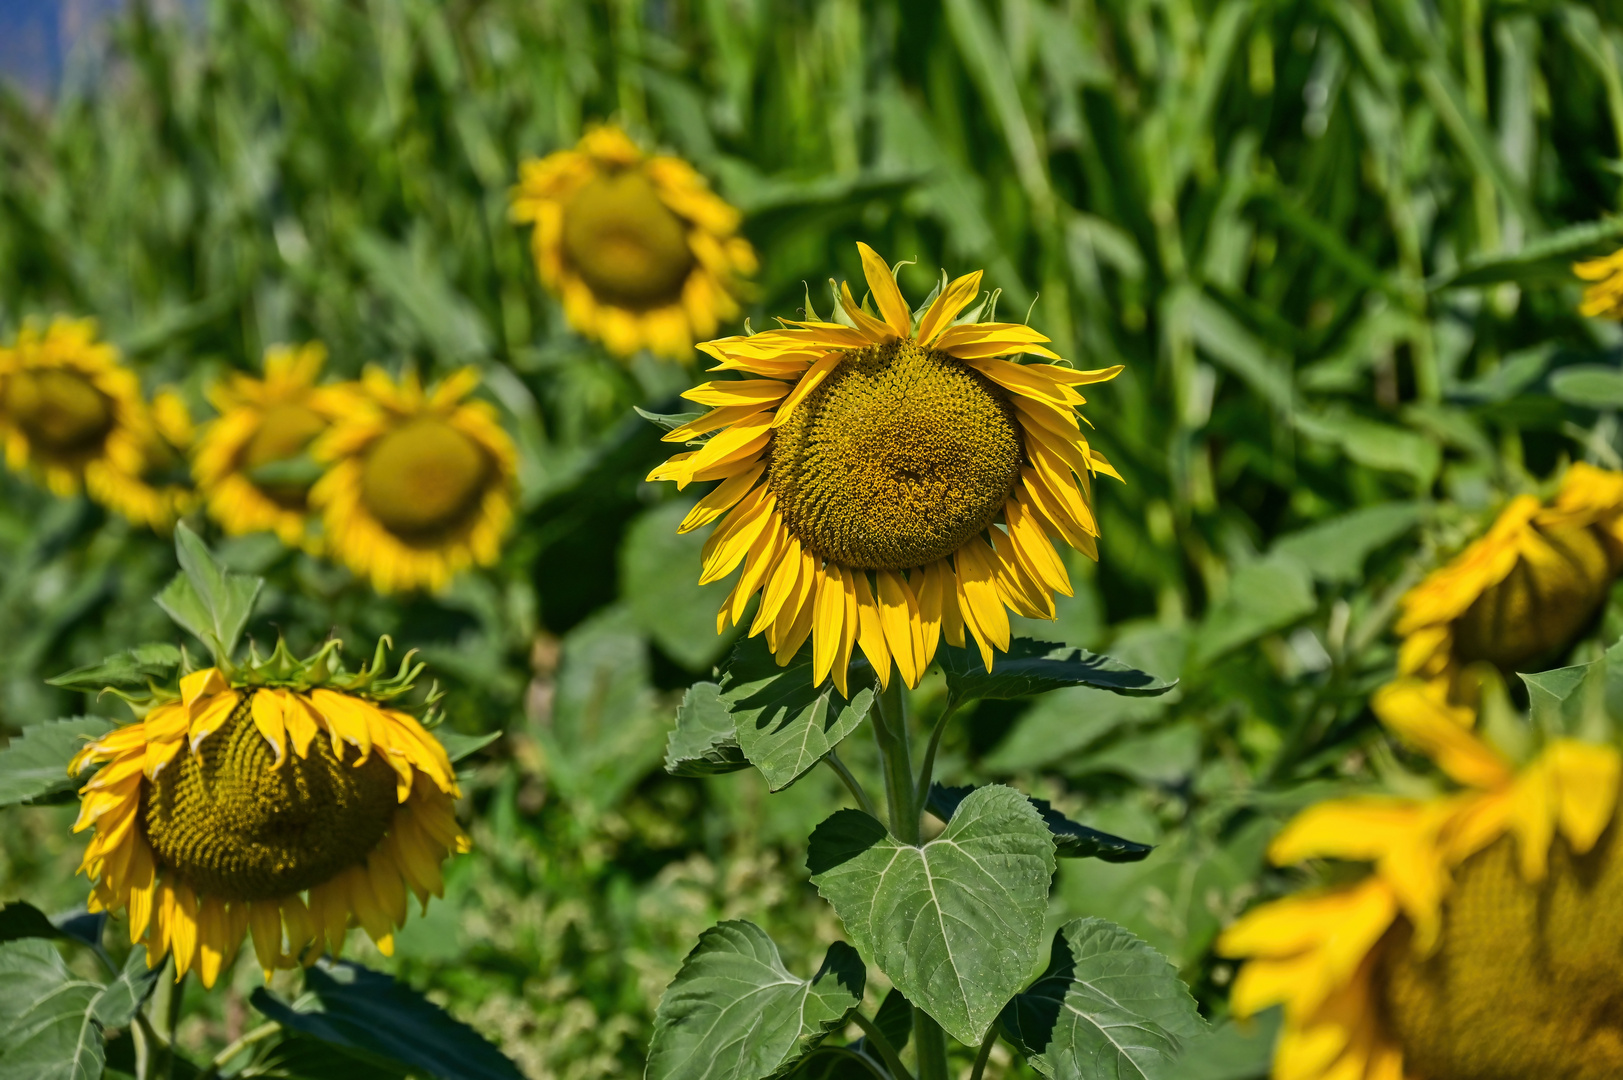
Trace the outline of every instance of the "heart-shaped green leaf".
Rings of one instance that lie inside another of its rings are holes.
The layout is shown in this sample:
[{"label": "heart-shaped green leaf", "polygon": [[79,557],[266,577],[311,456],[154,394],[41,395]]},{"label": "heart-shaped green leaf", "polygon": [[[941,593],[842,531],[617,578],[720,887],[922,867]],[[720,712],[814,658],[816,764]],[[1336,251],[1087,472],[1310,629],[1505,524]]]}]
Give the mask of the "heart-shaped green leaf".
[{"label": "heart-shaped green leaf", "polygon": [[678,711],[675,725],[668,738],[664,769],[672,775],[693,777],[720,774],[747,768],[749,764],[738,743],[731,714],[722,698],[719,684],[701,681],[688,688]]},{"label": "heart-shaped green leaf", "polygon": [[961,700],[980,698],[1003,699],[1029,696],[1072,686],[1089,686],[1129,695],[1159,695],[1174,688],[1176,680],[1163,680],[1107,656],[1055,643],[1016,637],[1007,652],[995,655],[991,673],[987,672],[977,652],[946,645],[938,649],[937,660],[946,676],[950,693]]},{"label": "heart-shaped green leaf", "polygon": [[962,801],[943,834],[919,848],[896,840],[870,815],[851,809],[839,811],[819,825],[810,839],[807,864],[819,892],[832,904],[855,943],[915,1005],[922,1007],[961,1043],[977,1044],[996,1015],[1026,980],[1039,955],[1049,885],[1055,866],[1055,844],[1035,807],[1022,794],[999,784],[978,789]]},{"label": "heart-shaped green leaf", "polygon": [[782,1075],[832,1031],[844,1025],[851,1012],[861,1004],[867,969],[855,949],[843,942],[832,943],[819,972],[808,981],[794,977],[783,964],[776,946],[765,932],[748,921],[726,921],[704,932],[661,1000],[656,1015],[646,1075],[651,1080],[749,1080]]},{"label": "heart-shaped green leaf", "polygon": [[1055,934],[1049,966],[1034,984],[1008,1004],[999,1019],[1004,1033],[1044,1076],[1060,1080],[1156,1080],[1168,1076],[1185,1040],[1205,1030],[1189,991],[1165,957],[1117,925],[1095,917],[1071,920]]},{"label": "heart-shaped green leaf", "polygon": [[729,707],[741,751],[767,778],[771,791],[780,791],[801,777],[860,724],[873,702],[873,670],[863,659],[852,658],[847,688],[853,692],[849,701],[827,680],[821,688],[812,686],[812,650],[805,647],[789,665],[780,668],[762,638],[749,638],[738,645],[721,683],[721,700]]}]

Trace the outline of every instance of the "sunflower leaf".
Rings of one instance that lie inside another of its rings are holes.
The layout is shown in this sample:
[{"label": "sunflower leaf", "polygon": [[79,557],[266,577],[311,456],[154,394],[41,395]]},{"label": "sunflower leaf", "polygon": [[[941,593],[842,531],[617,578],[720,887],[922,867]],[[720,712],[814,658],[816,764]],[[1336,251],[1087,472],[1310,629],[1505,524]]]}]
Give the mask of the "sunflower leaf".
[{"label": "sunflower leaf", "polygon": [[747,768],[750,763],[741,750],[736,734],[732,717],[716,683],[700,682],[688,688],[676,716],[676,722],[668,737],[664,769],[671,775],[693,777],[722,774]]},{"label": "sunflower leaf", "polygon": [[209,647],[217,663],[227,663],[246,624],[263,583],[264,579],[224,569],[196,533],[181,522],[175,529],[175,547],[181,570],[155,600],[174,621],[197,637]]},{"label": "sunflower leaf", "polygon": [[102,987],[71,975],[54,945],[44,939],[32,938],[0,944],[0,1080],[93,1080],[103,1073],[105,1054],[102,1029],[92,1009]]},{"label": "sunflower leaf", "polygon": [[1098,918],[1076,918],[1055,933],[1049,966],[1034,983],[1007,1004],[999,1019],[1004,1034],[1044,1077],[1095,1077],[1128,1080],[1158,1080],[1169,1077],[1185,1040],[1202,1034],[1206,1029],[1189,991],[1165,957],[1119,926]]},{"label": "sunflower leaf", "polygon": [[0,908],[0,943],[31,938],[41,938],[52,939],[64,936],[61,930],[39,909],[23,901],[13,901]]},{"label": "sunflower leaf", "polygon": [[405,985],[387,976],[350,962],[322,961],[305,973],[305,987],[316,999],[310,1009],[295,1009],[264,988],[257,988],[249,999],[256,1009],[285,1028],[330,1044],[343,1051],[404,1066],[406,1071],[446,1080],[521,1080],[522,1074],[509,1059],[477,1033]]},{"label": "sunflower leaf", "polygon": [[847,687],[854,692],[849,700],[839,694],[829,679],[820,688],[812,685],[812,651],[804,647],[790,664],[780,668],[762,637],[749,638],[738,645],[720,683],[721,699],[730,711],[741,753],[766,776],[771,791],[782,791],[811,769],[859,725],[873,704],[873,669],[862,657],[851,658]]},{"label": "sunflower leaf", "polygon": [[131,950],[119,975],[98,993],[91,1008],[96,1019],[108,1030],[127,1026],[151,993],[164,969],[163,963],[149,969],[145,946],[137,944]]},{"label": "sunflower leaf", "polygon": [[942,644],[936,658],[947,678],[949,692],[959,700],[1019,698],[1073,686],[1089,686],[1127,695],[1150,696],[1168,693],[1178,680],[1163,680],[1107,656],[1061,644],[1016,637],[1006,652],[995,655],[991,673],[987,673],[977,653],[968,649]]},{"label": "sunflower leaf", "polygon": [[923,1008],[961,1043],[977,1045],[1001,1009],[1025,982],[1039,957],[1050,882],[1055,866],[1055,844],[1039,813],[1023,795],[1006,786],[991,785],[964,798],[942,835],[920,847],[897,841],[878,820],[856,809],[840,810],[820,824],[810,838],[807,865],[819,893],[831,903],[855,944],[915,1005]]},{"label": "sunflower leaf", "polygon": [[28,726],[0,752],[0,806],[38,802],[69,792],[78,782],[67,773],[70,761],[89,739],[105,734],[115,726],[111,720],[94,716],[76,716]]},{"label": "sunflower leaf", "polygon": [[765,932],[750,922],[732,919],[705,931],[661,999],[656,1015],[646,1074],[649,1080],[682,1080],[713,1077],[741,1080],[781,1076],[828,1035],[844,1025],[851,1012],[861,1004],[867,970],[856,950],[839,940],[830,945],[821,968],[809,981],[796,978],[783,964],[775,944]]},{"label": "sunflower leaf", "polygon": [[155,643],[140,646],[109,656],[98,663],[77,668],[46,680],[50,685],[95,693],[110,687],[145,689],[151,680],[166,680],[181,663],[180,649],[166,643]]},{"label": "sunflower leaf", "polygon": [[[1134,842],[1081,825],[1053,808],[1049,801],[1029,796],[1028,801],[1035,807],[1052,834],[1056,847],[1056,856],[1060,858],[1095,858],[1114,863],[1136,862],[1145,858],[1154,850],[1153,846]],[[959,806],[976,789],[972,786],[950,787],[935,782],[928,793],[926,806],[929,811],[945,823],[950,821]]]}]

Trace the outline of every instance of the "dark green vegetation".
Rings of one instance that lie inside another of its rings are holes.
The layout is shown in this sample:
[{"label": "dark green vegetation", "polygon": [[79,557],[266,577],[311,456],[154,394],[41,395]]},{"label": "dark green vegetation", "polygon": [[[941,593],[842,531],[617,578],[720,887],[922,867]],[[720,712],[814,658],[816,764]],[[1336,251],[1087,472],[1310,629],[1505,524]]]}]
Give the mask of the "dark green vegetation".
[{"label": "dark green vegetation", "polygon": [[[432,993],[537,1076],[620,1076],[640,1070],[658,996],[701,930],[736,916],[769,929],[796,979],[813,971],[840,927],[806,882],[804,839],[842,789],[822,769],[771,799],[756,777],[668,778],[657,769],[681,690],[725,655],[712,617],[728,586],[695,587],[702,535],[674,536],[686,497],[640,481],[664,450],[630,406],[670,412],[691,375],[644,359],[623,369],[571,334],[539,285],[505,203],[519,160],[571,144],[585,122],[613,116],[651,143],[684,155],[742,210],[764,266],[750,312],[757,328],[803,305],[803,283],[858,277],[854,240],[900,260],[907,295],[922,297],[938,273],[984,267],[1006,318],[1029,318],[1081,366],[1128,368],[1089,396],[1096,443],[1128,481],[1100,481],[1101,564],[1073,563],[1078,590],[1058,622],[1016,632],[1104,651],[1181,685],[1166,697],[1132,698],[1084,688],[979,703],[948,730],[936,774],[953,785],[1015,777],[1070,818],[1159,848],[1142,863],[1061,860],[1051,922],[1103,915],[1169,955],[1212,1016],[1221,1016],[1228,970],[1208,955],[1216,929],[1271,880],[1261,850],[1281,817],[1363,772],[1376,738],[1364,700],[1393,662],[1387,628],[1396,597],[1495,502],[1577,457],[1616,467],[1619,334],[1578,317],[1569,260],[1614,244],[1623,107],[1623,24],[1609,5],[1382,0],[1365,3],[724,0],[674,2],[245,0],[212,4],[195,26],[134,15],[119,25],[113,61],[42,113],[13,99],[0,104],[0,333],[30,315],[93,314],[154,386],[178,381],[193,398],[225,369],[255,366],[266,343],[321,338],[337,375],[409,360],[431,373],[477,363],[524,453],[522,515],[498,570],[463,577],[445,596],[380,599],[343,573],[262,539],[217,545],[231,564],[269,579],[249,634],[307,649],[330,631],[419,647],[444,684],[453,728],[507,733],[473,760],[467,811],[477,851],[454,864],[448,900],[402,936],[396,961],[363,958]],[[175,571],[170,543],[7,479],[0,501],[0,722],[10,733],[70,712],[117,710],[42,680],[170,631],[150,597]],[[5,834],[0,893],[63,911],[84,899],[66,808],[33,809]],[[250,961],[200,1008],[188,1045],[216,1049],[258,1021],[245,1002],[260,977]],[[946,696],[938,675],[915,700],[926,715]],[[1222,1076],[1256,1075],[1255,1052]]]}]

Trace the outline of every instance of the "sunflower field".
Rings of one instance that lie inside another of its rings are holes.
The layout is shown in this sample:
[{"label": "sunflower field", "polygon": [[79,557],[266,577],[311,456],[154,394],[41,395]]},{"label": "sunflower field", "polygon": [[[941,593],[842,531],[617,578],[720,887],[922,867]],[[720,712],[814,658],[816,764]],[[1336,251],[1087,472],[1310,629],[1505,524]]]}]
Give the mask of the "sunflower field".
[{"label": "sunflower field", "polygon": [[171,6],[132,0],[45,99],[0,86],[0,1080],[515,1080],[767,1080],[1607,1080],[1623,1061],[1623,6],[1550,0],[217,0]]}]

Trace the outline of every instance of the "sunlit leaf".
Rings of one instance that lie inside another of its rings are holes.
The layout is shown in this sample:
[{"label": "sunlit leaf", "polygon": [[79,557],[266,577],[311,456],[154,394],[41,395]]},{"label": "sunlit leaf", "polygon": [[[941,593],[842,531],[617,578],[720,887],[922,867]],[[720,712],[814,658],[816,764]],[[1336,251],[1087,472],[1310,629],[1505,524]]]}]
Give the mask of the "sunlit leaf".
[{"label": "sunlit leaf", "polygon": [[648,1080],[749,1080],[782,1075],[829,1033],[843,1026],[849,1014],[861,1004],[867,971],[856,951],[843,942],[833,942],[819,971],[809,981],[797,978],[786,969],[771,938],[752,922],[732,920],[705,931],[662,998],[656,1015],[647,1071]]},{"label": "sunlit leaf", "polygon": [[700,776],[722,774],[748,768],[750,763],[741,750],[734,728],[734,721],[716,683],[700,682],[688,688],[676,716],[675,725],[668,736],[665,760],[665,771],[676,776]]},{"label": "sunlit leaf", "polygon": [[1049,966],[1033,984],[1011,1001],[1000,1017],[1004,1033],[1043,1075],[1058,1080],[1160,1080],[1168,1077],[1185,1041],[1202,1033],[1205,1028],[1190,993],[1166,958],[1120,927],[1100,919],[1084,918],[1071,921],[1055,933]]},{"label": "sunlit leaf", "polygon": [[856,945],[916,1005],[923,1008],[960,1042],[977,1045],[1000,1009],[1025,982],[1038,956],[1056,850],[1050,831],[1031,802],[1010,788],[995,785],[981,788],[964,800],[942,834],[920,848],[898,841],[875,819],[856,809],[841,810],[821,823],[811,836],[806,864],[821,895],[831,903]]},{"label": "sunlit leaf", "polygon": [[849,700],[841,696],[829,678],[820,688],[812,685],[812,649],[804,648],[788,666],[779,667],[762,637],[748,638],[737,646],[720,684],[721,698],[730,711],[741,751],[766,777],[773,792],[784,789],[812,768],[859,725],[871,707],[874,695],[872,667],[857,657],[850,662],[848,688],[854,692]]},{"label": "sunlit leaf", "polygon": [[37,938],[0,943],[0,1080],[96,1080],[102,1073],[105,1055],[102,1030],[92,1010],[102,987],[71,974],[53,944]]}]

